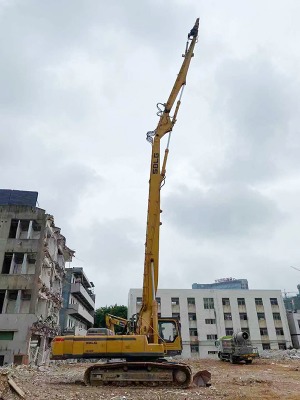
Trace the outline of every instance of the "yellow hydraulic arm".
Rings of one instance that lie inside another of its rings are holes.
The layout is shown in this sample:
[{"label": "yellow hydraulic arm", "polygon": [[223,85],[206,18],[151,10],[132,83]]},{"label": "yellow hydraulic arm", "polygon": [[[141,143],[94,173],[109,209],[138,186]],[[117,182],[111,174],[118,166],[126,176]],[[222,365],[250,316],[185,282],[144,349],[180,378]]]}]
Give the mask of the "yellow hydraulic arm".
[{"label": "yellow hydraulic arm", "polygon": [[[158,331],[158,326],[157,303],[155,298],[158,282],[159,258],[159,240],[160,218],[160,190],[165,178],[167,160],[169,149],[170,135],[176,120],[181,101],[182,92],[186,83],[186,78],[193,52],[198,37],[199,17],[188,36],[185,52],[183,55],[184,59],[178,75],[168,99],[165,104],[158,104],[158,110],[159,121],[155,130],[147,133],[147,139],[152,145],[152,149],[150,173],[148,205],[145,252],[142,305],[137,322],[137,333],[147,335],[149,341],[153,343],[158,343],[159,338]],[[169,133],[169,137],[162,164],[162,169],[160,166],[160,158],[161,154],[160,145],[161,138],[167,133]],[[173,116],[169,115],[178,96],[178,98]],[[161,110],[159,106],[162,106]]]},{"label": "yellow hydraulic arm", "polygon": [[124,318],[111,315],[112,314],[106,314],[105,318],[106,326],[109,329],[114,333],[115,333],[115,326],[119,326],[120,327],[124,330],[126,329],[128,324],[128,320]]}]

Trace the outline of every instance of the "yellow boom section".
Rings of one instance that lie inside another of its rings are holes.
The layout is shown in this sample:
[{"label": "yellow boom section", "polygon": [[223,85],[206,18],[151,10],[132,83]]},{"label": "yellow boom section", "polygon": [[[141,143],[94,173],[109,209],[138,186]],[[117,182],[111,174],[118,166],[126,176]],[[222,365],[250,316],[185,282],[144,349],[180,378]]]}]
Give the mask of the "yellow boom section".
[{"label": "yellow boom section", "polygon": [[[152,132],[147,132],[147,140],[152,143],[152,148],[150,174],[147,222],[145,252],[142,305],[137,324],[137,333],[147,335],[149,341],[153,343],[158,343],[157,320],[157,304],[155,298],[158,282],[159,260],[159,240],[160,218],[160,189],[165,178],[169,140],[164,156],[162,167],[160,165],[161,152],[160,147],[160,141],[165,134],[171,132],[176,121],[177,114],[181,103],[181,97],[182,91],[186,82],[186,78],[193,52],[198,36],[199,19],[198,17],[193,28],[189,34],[185,52],[183,55],[184,59],[178,75],[168,99],[166,103],[160,105],[163,107],[158,114],[160,118],[156,129]],[[171,118],[170,113],[178,96],[179,96],[173,116]]]}]

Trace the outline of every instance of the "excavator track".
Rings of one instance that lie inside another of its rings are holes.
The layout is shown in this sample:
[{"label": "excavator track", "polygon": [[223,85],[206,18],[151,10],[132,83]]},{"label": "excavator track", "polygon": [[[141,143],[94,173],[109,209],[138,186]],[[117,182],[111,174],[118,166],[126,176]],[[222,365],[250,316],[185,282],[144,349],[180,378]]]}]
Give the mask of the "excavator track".
[{"label": "excavator track", "polygon": [[191,384],[192,378],[192,372],[189,366],[181,363],[173,363],[165,361],[159,362],[110,362],[102,364],[96,364],[88,368],[85,372],[84,377],[84,381],[86,385],[97,386],[107,385],[126,386],[138,385],[147,386],[167,386],[181,388],[186,388]]}]

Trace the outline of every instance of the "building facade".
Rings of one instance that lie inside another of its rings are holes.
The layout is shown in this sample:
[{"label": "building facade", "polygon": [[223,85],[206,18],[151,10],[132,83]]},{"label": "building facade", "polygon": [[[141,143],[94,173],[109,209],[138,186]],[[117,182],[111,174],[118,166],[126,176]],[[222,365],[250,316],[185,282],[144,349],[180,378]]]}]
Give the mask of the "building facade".
[{"label": "building facade", "polygon": [[193,283],[192,285],[192,289],[249,289],[247,279],[246,279],[224,278],[223,279],[219,279],[217,280],[213,283],[205,284]]},{"label": "building facade", "polygon": [[[182,357],[187,358],[191,357],[212,358],[217,358],[217,350],[215,346],[215,339],[225,335],[230,335],[241,330],[248,332],[253,343],[259,350],[266,349],[285,349],[292,345],[285,309],[280,290],[242,290],[200,289],[161,289],[157,291],[158,312],[163,317],[179,317],[181,324],[181,331],[183,346]],[[142,301],[142,289],[131,289],[129,293],[128,310],[128,317],[139,312]]]},{"label": "building facade", "polygon": [[85,335],[88,328],[92,327],[94,323],[95,301],[95,295],[93,292],[93,283],[89,281],[81,267],[65,268],[65,277],[63,283],[63,289],[62,293],[63,299],[63,307],[60,311],[60,321],[61,331],[64,335],[68,334]]},{"label": "building facade", "polygon": [[12,363],[18,364],[27,363],[44,362],[48,355],[52,338],[59,333],[59,311],[62,305],[62,283],[66,261],[71,261],[74,252],[66,246],[66,240],[54,222],[54,218],[43,210],[35,206],[37,196],[37,192],[27,192],[0,190],[0,366]]}]

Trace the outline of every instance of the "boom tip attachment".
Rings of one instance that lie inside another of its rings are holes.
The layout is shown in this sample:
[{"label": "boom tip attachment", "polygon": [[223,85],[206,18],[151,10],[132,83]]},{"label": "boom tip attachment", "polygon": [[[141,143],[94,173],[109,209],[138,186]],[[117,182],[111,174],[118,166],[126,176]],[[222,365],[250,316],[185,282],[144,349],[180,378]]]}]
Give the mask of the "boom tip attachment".
[{"label": "boom tip attachment", "polygon": [[188,35],[188,39],[192,39],[197,37],[198,35],[199,22],[199,18],[197,18],[193,28],[192,29]]}]

